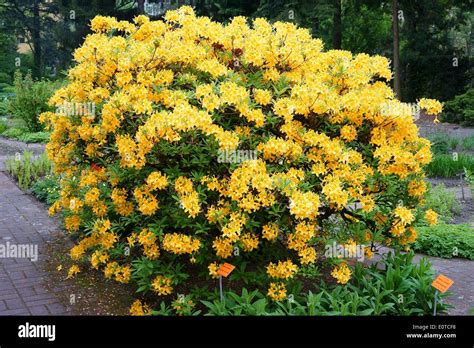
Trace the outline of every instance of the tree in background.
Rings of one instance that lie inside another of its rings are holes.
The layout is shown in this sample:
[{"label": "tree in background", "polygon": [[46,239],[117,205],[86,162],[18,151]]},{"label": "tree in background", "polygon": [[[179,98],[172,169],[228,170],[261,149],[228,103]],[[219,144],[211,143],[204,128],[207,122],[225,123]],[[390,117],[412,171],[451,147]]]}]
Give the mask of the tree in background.
[{"label": "tree in background", "polygon": [[54,40],[51,40],[52,26],[52,22],[56,20],[55,15],[54,6],[51,1],[32,0],[20,0],[12,1],[0,0],[0,14],[5,26],[6,31],[12,33],[18,38],[24,37],[31,50],[33,57],[33,75],[37,78],[41,77],[44,73],[44,57],[43,52],[48,51],[54,46]]},{"label": "tree in background", "polygon": [[450,35],[467,22],[472,14],[469,10],[469,1],[449,0],[420,0],[416,1],[404,0],[399,0],[404,19],[400,32],[401,38],[402,100],[413,101],[425,94],[443,100],[448,100],[464,91],[469,80],[468,72],[472,64],[472,58],[469,58],[469,53],[458,48]]},{"label": "tree in background", "polygon": [[[0,19],[4,19],[8,26],[1,31],[17,38],[23,35],[31,47],[34,77],[44,76],[49,73],[47,66],[59,71],[65,69],[71,64],[71,52],[81,44],[89,32],[87,26],[91,19],[98,14],[130,20],[137,14],[144,13],[159,19],[167,9],[174,9],[185,4],[193,6],[197,14],[211,17],[220,22],[228,22],[233,16],[245,16],[250,18],[265,17],[271,22],[280,20],[293,22],[299,26],[309,28],[313,36],[323,39],[326,49],[344,49],[356,53],[378,54],[391,58],[394,72],[394,89],[403,101],[412,102],[424,95],[430,95],[442,100],[450,99],[466,90],[473,75],[471,52],[473,14],[469,11],[468,0],[389,0],[286,0],[72,0],[22,0],[14,1],[0,0]],[[1,62],[0,71],[12,77],[12,70],[2,67],[9,64]],[[8,44],[6,38],[0,38],[0,50],[5,51]],[[393,30],[397,28],[391,24],[399,24],[398,40]],[[11,47],[9,59],[6,53],[1,56],[11,62]],[[160,9],[157,13],[149,12],[150,8]],[[391,18],[398,18],[394,23]]]},{"label": "tree in background", "polygon": [[12,33],[5,30],[5,21],[0,21],[0,29],[1,27],[0,36],[0,93],[7,87],[12,85],[12,78],[15,68],[15,59],[17,56],[16,50],[17,42],[16,37]]}]

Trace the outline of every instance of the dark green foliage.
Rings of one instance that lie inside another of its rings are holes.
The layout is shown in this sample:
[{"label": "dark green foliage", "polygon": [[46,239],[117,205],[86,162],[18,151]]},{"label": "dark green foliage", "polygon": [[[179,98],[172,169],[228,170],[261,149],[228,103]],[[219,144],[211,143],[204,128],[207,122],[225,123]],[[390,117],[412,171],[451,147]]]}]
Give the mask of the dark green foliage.
[{"label": "dark green foliage", "polygon": [[453,219],[454,215],[460,214],[461,210],[461,206],[456,197],[455,192],[447,190],[444,184],[440,184],[429,190],[426,196],[426,200],[423,206],[424,211],[431,209],[437,213],[442,221],[449,222]]},{"label": "dark green foliage", "polygon": [[442,117],[443,121],[454,123],[459,123],[466,126],[474,126],[474,88],[470,88],[463,94],[455,96],[454,99],[449,101],[445,103],[443,112]]},{"label": "dark green foliage", "polygon": [[416,241],[413,246],[415,250],[426,254],[432,256],[447,258],[459,257],[474,260],[474,228],[467,224],[458,225],[441,223],[437,225],[428,227],[417,227],[418,236]]},{"label": "dark green foliage", "polygon": [[53,175],[46,175],[46,176],[34,182],[31,187],[31,191],[33,195],[41,201],[46,203],[51,206],[55,201],[59,199],[60,195],[60,191],[59,182],[57,177]]},{"label": "dark green foliage", "polygon": [[[200,301],[205,308],[202,312],[206,315],[218,315],[222,316],[239,315],[258,315],[262,316],[285,315],[327,316],[338,315],[431,315],[433,311],[433,303],[435,290],[431,285],[434,278],[434,273],[428,260],[424,257],[417,263],[413,262],[414,252],[402,254],[390,252],[377,264],[367,267],[356,264],[350,284],[333,286],[323,284],[316,294],[310,291],[294,297],[291,296],[280,302],[272,302],[262,293],[257,290],[252,291],[243,288],[240,293],[229,291],[224,292],[224,300],[221,304],[217,292],[206,292],[201,290],[200,293],[207,295],[208,300]],[[160,310],[152,313],[156,315],[173,315],[172,311],[165,302],[161,302]],[[444,313],[448,307],[442,300],[447,294],[441,294],[437,306],[437,313]]]},{"label": "dark green foliage", "polygon": [[20,72],[15,72],[15,95],[11,100],[10,105],[10,110],[13,116],[22,120],[29,131],[34,132],[42,131],[42,126],[38,119],[39,115],[43,112],[52,111],[52,109],[47,103],[54,91],[59,86],[58,84],[43,80],[34,82],[30,74],[26,74],[24,78]]}]

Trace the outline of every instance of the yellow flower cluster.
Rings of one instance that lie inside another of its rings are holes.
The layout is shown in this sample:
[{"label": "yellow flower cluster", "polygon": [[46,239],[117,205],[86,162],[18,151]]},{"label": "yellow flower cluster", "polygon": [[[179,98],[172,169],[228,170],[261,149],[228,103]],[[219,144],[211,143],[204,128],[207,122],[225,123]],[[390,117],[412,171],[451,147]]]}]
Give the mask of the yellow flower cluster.
[{"label": "yellow flower cluster", "polygon": [[438,214],[434,211],[431,209],[430,209],[426,211],[425,216],[426,219],[430,225],[434,225],[437,224],[438,218]]},{"label": "yellow flower cluster", "polygon": [[160,190],[165,189],[168,185],[168,181],[166,176],[159,172],[152,172],[146,179],[148,187],[152,190]]},{"label": "yellow flower cluster", "polygon": [[267,241],[272,241],[276,239],[278,236],[279,232],[279,228],[278,224],[274,223],[271,223],[264,225],[262,229],[262,236],[263,238],[269,240]]},{"label": "yellow flower cluster", "polygon": [[409,183],[407,188],[408,190],[409,195],[415,197],[421,197],[425,194],[427,186],[426,185],[425,181],[418,180],[414,180]]},{"label": "yellow flower cluster", "polygon": [[134,196],[138,204],[138,208],[140,212],[144,215],[153,215],[157,211],[159,207],[158,202],[155,196],[151,193],[149,188],[145,186],[140,186],[142,187],[137,187],[134,191]]},{"label": "yellow flower cluster", "polygon": [[441,103],[438,101],[433,99],[421,98],[418,102],[418,104],[421,108],[426,110],[428,114],[432,115],[436,115],[440,113],[441,113],[443,107]]},{"label": "yellow flower cluster", "polygon": [[[160,254],[159,248],[157,244],[157,238],[155,234],[147,229],[143,229],[136,237],[139,243],[143,246],[144,250],[144,255],[153,260],[159,258]],[[131,240],[133,241],[133,237]]]},{"label": "yellow flower cluster", "polygon": [[243,246],[244,251],[249,252],[253,250],[258,248],[259,242],[259,240],[257,236],[249,233],[244,233],[240,239]]},{"label": "yellow flower cluster", "polygon": [[289,209],[290,207],[290,213],[299,219],[313,219],[317,216],[320,203],[319,197],[316,193],[310,192],[303,192],[297,191],[291,195],[290,200]]},{"label": "yellow flower cluster", "polygon": [[297,273],[298,269],[297,265],[296,265],[290,260],[286,260],[288,261],[280,261],[276,264],[274,263],[270,263],[267,267],[267,273],[271,278],[287,279],[291,278]]},{"label": "yellow flower cluster", "polygon": [[219,278],[219,274],[217,272],[219,268],[219,265],[217,263],[213,262],[208,266],[209,274],[211,277],[211,278],[215,279]]},{"label": "yellow flower cluster", "polygon": [[190,217],[196,217],[201,209],[199,204],[199,200],[198,193],[193,189],[193,185],[191,180],[183,177],[179,177],[175,183],[175,188],[180,198],[181,205],[184,210],[188,213]]},{"label": "yellow flower cluster", "polygon": [[197,252],[201,245],[201,242],[197,239],[187,235],[176,233],[169,234],[165,234],[163,238],[162,245],[163,249],[169,252],[176,254],[191,254]]},{"label": "yellow flower cluster", "polygon": [[73,278],[77,274],[80,272],[80,268],[76,265],[72,265],[69,269],[68,272],[67,279]]},{"label": "yellow flower cluster", "polygon": [[135,300],[132,305],[130,309],[130,314],[133,316],[142,316],[151,315],[151,309],[147,306],[149,305],[144,304],[139,300]]},{"label": "yellow flower cluster", "polygon": [[267,295],[274,301],[280,301],[284,300],[287,296],[287,291],[284,284],[282,283],[270,283],[270,287],[269,287]]},{"label": "yellow flower cluster", "polygon": [[153,280],[151,284],[152,286],[153,291],[157,293],[159,295],[167,295],[172,293],[173,289],[172,284],[172,280],[169,278],[164,276],[158,275]]},{"label": "yellow flower cluster", "polygon": [[341,264],[335,267],[334,268],[331,273],[332,277],[334,277],[337,281],[337,283],[341,284],[345,284],[350,280],[351,276],[351,271],[347,265],[346,263],[341,263]]},{"label": "yellow flower cluster", "polygon": [[[104,267],[105,275],[125,283],[129,280],[135,258],[159,259],[163,267],[177,258],[173,254],[191,254],[188,260],[196,266],[209,265],[209,274],[215,278],[218,263],[232,257],[238,263],[249,257],[245,254],[265,247],[276,259],[264,261],[270,278],[288,279],[294,276],[300,266],[316,262],[318,244],[329,236],[324,223],[329,218],[349,224],[364,224],[373,236],[381,231],[384,237],[401,244],[414,240],[416,233],[410,226],[415,222],[415,209],[426,191],[423,169],[431,160],[430,142],[420,137],[412,116],[395,97],[388,82],[392,77],[388,58],[337,50],[323,51],[322,41],[311,36],[308,30],[283,22],[270,23],[261,18],[249,21],[243,17],[235,17],[227,24],[216,23],[209,18],[195,15],[191,7],[186,6],[166,13],[163,20],[153,21],[139,15],[131,23],[97,15],[91,22],[92,32],[74,53],[75,66],[68,71],[69,83],[58,90],[50,100],[51,106],[58,107],[67,102],[96,104],[97,114],[69,115],[59,112],[46,112],[39,117],[51,131],[47,152],[56,173],[61,175],[61,195],[49,210],[51,214],[64,210],[66,230],[81,232],[81,240],[71,251],[71,258],[80,260],[88,256],[93,267]],[[221,163],[219,153],[246,150],[256,155],[230,163]],[[166,294],[172,292],[171,279],[158,275],[152,286],[157,293]],[[438,101],[422,98],[418,104],[430,114],[438,114],[443,107]],[[286,297],[286,289],[279,283],[272,283],[268,295],[277,301]],[[345,264],[332,271],[340,283],[349,281],[350,271]],[[395,208],[386,208],[387,192],[404,201]],[[131,255],[123,255],[123,243],[132,248],[138,244]],[[435,213],[427,211],[425,218],[430,222],[436,221]],[[133,313],[148,313],[139,304],[135,304]],[[175,209],[183,209],[185,214],[177,214]],[[160,254],[160,246],[169,253]],[[82,233],[92,227],[92,234]],[[163,233],[169,227],[174,233]]]}]

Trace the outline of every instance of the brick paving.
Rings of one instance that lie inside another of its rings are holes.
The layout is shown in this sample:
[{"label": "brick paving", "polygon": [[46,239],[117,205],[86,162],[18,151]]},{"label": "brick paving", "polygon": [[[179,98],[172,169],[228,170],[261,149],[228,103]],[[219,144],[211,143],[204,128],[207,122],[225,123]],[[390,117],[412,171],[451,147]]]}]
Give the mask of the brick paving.
[{"label": "brick paving", "polygon": [[[448,310],[448,315],[474,315],[472,311],[474,308],[474,261],[470,261],[465,259],[456,258],[450,259],[446,259],[435,257],[429,257],[429,260],[437,275],[442,274],[452,279],[455,282],[449,290],[450,294],[445,301],[455,307]],[[418,262],[423,255],[417,254],[414,259],[414,262]]]},{"label": "brick paving", "polygon": [[[44,256],[43,252],[46,245],[54,236],[54,232],[59,230],[57,223],[47,215],[45,209],[32,198],[19,189],[4,173],[0,172],[0,245],[4,246],[3,251],[7,247],[20,244],[24,245],[37,246],[38,254],[37,260],[28,258],[9,257],[0,259],[0,315],[66,315],[71,311],[55,296],[55,292],[65,290],[59,285],[49,283],[46,271],[42,271],[41,264]],[[9,254],[2,256],[13,256]]]}]

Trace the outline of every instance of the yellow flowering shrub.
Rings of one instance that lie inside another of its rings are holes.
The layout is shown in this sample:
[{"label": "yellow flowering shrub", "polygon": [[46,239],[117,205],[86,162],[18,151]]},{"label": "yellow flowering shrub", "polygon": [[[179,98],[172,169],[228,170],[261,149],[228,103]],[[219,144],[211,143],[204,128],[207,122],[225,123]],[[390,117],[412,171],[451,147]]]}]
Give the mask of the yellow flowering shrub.
[{"label": "yellow flowering shrub", "polygon": [[[330,240],[359,243],[384,242],[393,246],[402,245],[415,238],[412,226],[420,217],[416,210],[425,191],[423,167],[431,161],[430,142],[420,137],[412,116],[395,97],[388,83],[392,76],[388,59],[338,50],[323,51],[322,41],[311,37],[309,32],[290,23],[279,22],[272,24],[259,17],[250,23],[244,17],[235,17],[227,26],[193,14],[192,8],[186,6],[165,15],[164,20],[151,21],[145,16],[137,16],[132,23],[100,15],[91,21],[92,32],[74,54],[75,66],[69,70],[69,84],[57,91],[49,102],[56,108],[66,103],[95,103],[95,114],[68,115],[62,111],[42,113],[41,119],[53,131],[46,150],[61,178],[61,197],[51,208],[51,214],[63,210],[66,229],[80,234],[80,241],[70,252],[74,261],[86,260],[110,278],[123,282],[135,281],[144,290],[163,296],[171,294],[178,285],[188,283],[191,269],[207,274],[211,287],[220,264],[228,262],[237,266],[246,261],[254,271],[265,275],[268,295],[277,301],[287,297],[286,283],[297,278],[299,268],[322,259],[324,245]],[[339,283],[349,282],[351,271],[343,261],[327,259],[334,267],[332,274]],[[233,162],[219,160],[221,153],[243,150],[256,156]],[[441,103],[423,98],[420,102],[431,114],[441,111]],[[148,313],[149,309],[135,302],[132,313]],[[431,211],[425,218],[431,222],[437,220]],[[79,268],[71,268],[69,276],[79,273]]]}]

